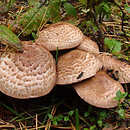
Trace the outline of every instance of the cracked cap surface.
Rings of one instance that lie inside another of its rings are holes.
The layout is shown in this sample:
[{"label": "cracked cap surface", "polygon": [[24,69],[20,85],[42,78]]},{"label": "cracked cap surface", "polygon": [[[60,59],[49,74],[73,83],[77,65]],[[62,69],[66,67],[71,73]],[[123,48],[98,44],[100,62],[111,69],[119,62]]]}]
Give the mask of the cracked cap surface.
[{"label": "cracked cap surface", "polygon": [[1,57],[0,58],[0,91],[4,93],[9,96],[13,96],[12,97],[24,99],[25,98],[33,98],[46,95],[47,94],[51,91],[55,84],[56,80],[56,70],[55,61],[52,55],[45,49],[37,45],[28,43],[23,45],[24,52],[23,53],[7,52],[3,53]]},{"label": "cracked cap surface", "polygon": [[85,36],[84,37],[84,38],[82,42],[81,43],[77,48],[82,50],[94,53],[99,53],[99,48],[96,42],[90,39],[89,37]]},{"label": "cracked cap surface", "polygon": [[95,75],[97,71],[102,68],[102,64],[99,59],[98,59],[92,54],[88,52],[81,50],[76,49],[64,54],[58,58],[57,71],[57,84],[70,84],[78,82],[91,77]]},{"label": "cracked cap surface", "polygon": [[83,34],[78,27],[75,26],[69,23],[63,22],[59,22],[55,24],[52,24],[46,28],[42,30],[39,34],[39,36],[37,40],[36,39],[36,44],[39,44],[43,46],[47,49],[51,51],[57,50],[57,48],[60,50],[66,49],[73,48],[79,45],[80,43],[83,39]]},{"label": "cracked cap surface", "polygon": [[104,69],[107,70],[112,70],[114,75],[119,81],[121,83],[130,83],[130,65],[117,59],[116,59],[113,57],[105,53],[101,53],[103,54],[100,54],[97,56],[99,59],[103,64]]}]

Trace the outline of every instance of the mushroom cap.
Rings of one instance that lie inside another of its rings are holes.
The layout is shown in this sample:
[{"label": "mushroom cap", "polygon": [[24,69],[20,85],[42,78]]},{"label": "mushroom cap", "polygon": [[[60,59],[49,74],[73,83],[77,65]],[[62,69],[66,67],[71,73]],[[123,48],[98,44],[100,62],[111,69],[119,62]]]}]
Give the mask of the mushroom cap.
[{"label": "mushroom cap", "polygon": [[130,83],[130,65],[126,63],[116,59],[113,57],[105,53],[101,53],[103,54],[99,54],[98,57],[103,64],[104,69],[107,70],[113,70],[113,73],[117,79],[118,79],[120,83]]},{"label": "mushroom cap", "polygon": [[51,91],[55,84],[56,80],[56,68],[55,61],[53,58],[53,57],[50,52],[49,52],[45,49],[44,48],[34,44],[32,44],[28,43],[30,44],[25,44],[23,45],[24,53],[8,52],[3,53],[1,57],[0,58],[0,91],[4,93],[9,96],[22,99],[29,98],[33,98],[46,95],[47,94]]},{"label": "mushroom cap", "polygon": [[57,82],[55,83],[60,84],[70,84],[78,82],[83,80],[87,78],[89,78],[96,74],[97,70],[98,72],[101,67],[102,69],[102,64],[99,59],[98,59],[92,54],[88,52],[81,50],[76,49],[74,50],[73,50],[65,54],[64,54],[58,58],[57,71]]},{"label": "mushroom cap", "polygon": [[60,50],[66,49],[73,48],[79,45],[83,38],[83,34],[78,27],[75,26],[71,24],[64,22],[59,22],[55,24],[52,24],[46,28],[44,29],[40,32],[39,31],[39,36],[37,40],[36,39],[36,44],[39,44],[43,46],[47,49],[51,51],[56,50],[58,48]]},{"label": "mushroom cap", "polygon": [[96,42],[90,39],[90,38],[86,36],[85,35],[82,43],[81,41],[81,43],[77,48],[82,50],[94,53],[99,53],[99,48]]},{"label": "mushroom cap", "polygon": [[78,94],[82,99],[88,103],[97,107],[104,108],[109,108],[116,107],[118,104],[118,102],[113,98],[116,97],[116,92],[120,90],[122,92],[124,92],[124,90],[121,84],[118,82],[114,80],[105,73],[106,72],[101,71],[99,72],[95,75],[95,76],[90,79],[84,81],[80,83],[74,85],[73,84],[74,88]]}]

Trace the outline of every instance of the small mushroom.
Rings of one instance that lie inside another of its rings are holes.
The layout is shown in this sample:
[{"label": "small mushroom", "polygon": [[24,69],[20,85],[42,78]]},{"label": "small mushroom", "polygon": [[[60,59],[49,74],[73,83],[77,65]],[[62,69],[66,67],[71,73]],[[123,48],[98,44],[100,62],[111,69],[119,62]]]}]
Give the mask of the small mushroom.
[{"label": "small mushroom", "polygon": [[57,84],[70,84],[78,82],[84,80],[84,79],[89,78],[95,75],[97,71],[99,71],[100,68],[102,68],[102,64],[98,58],[97,58],[92,54],[88,52],[81,50],[76,49],[74,50],[73,50],[69,52],[64,54],[58,58],[57,71]]},{"label": "small mushroom", "polygon": [[79,45],[80,43],[83,39],[83,34],[80,30],[80,29],[73,25],[65,22],[59,22],[55,24],[52,24],[46,28],[44,29],[40,32],[39,31],[39,36],[37,40],[36,39],[36,44],[39,44],[43,46],[47,49],[51,51],[57,50],[58,47],[58,50],[69,49],[69,48],[73,48]]},{"label": "small mushroom", "polygon": [[86,36],[85,35],[82,43],[81,41],[81,43],[77,48],[82,50],[94,53],[99,53],[99,48],[96,42],[95,42],[88,37]]},{"label": "small mushroom", "polygon": [[28,43],[28,45],[26,41],[26,44],[23,45],[23,48],[24,52],[22,53],[7,51],[9,52],[4,52],[0,58],[0,91],[4,93],[9,96],[21,99],[29,98],[33,98],[46,95],[47,94],[52,90],[56,82],[56,68],[55,61],[53,57],[50,52],[49,52],[45,49],[37,45]]},{"label": "small mushroom", "polygon": [[124,92],[124,90],[121,84],[118,82],[114,80],[105,73],[106,72],[101,71],[99,72],[95,75],[95,76],[90,79],[89,79],[77,84],[74,84],[73,86],[76,91],[81,98],[88,103],[97,107],[104,108],[111,108],[116,107],[118,103],[114,98],[115,97],[116,97],[117,90],[118,91]]},{"label": "small mushroom", "polygon": [[101,61],[103,64],[104,69],[107,70],[112,70],[114,75],[115,75],[115,76],[119,81],[121,83],[130,83],[130,65],[126,63],[116,59],[113,57],[105,53],[101,53],[103,54],[99,54],[98,57]]}]

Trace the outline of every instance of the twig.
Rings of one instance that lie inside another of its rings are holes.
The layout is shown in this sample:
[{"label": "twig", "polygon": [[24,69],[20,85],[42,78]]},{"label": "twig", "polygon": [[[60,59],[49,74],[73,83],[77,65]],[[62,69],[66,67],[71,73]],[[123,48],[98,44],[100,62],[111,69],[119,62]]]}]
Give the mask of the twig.
[{"label": "twig", "polygon": [[38,130],[38,115],[36,113],[36,130]]},{"label": "twig", "polygon": [[125,37],[128,42],[129,40],[124,29],[124,21],[125,15],[126,15],[121,6],[116,3],[115,0],[114,0],[114,4],[119,8],[122,13],[121,19],[122,23],[121,21],[122,25],[121,23],[121,29],[124,34]]}]

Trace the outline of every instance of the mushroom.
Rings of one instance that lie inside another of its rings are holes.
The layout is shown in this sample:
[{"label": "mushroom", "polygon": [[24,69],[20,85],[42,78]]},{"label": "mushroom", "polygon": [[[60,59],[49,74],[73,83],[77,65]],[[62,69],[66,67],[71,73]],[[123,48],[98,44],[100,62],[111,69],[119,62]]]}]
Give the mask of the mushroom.
[{"label": "mushroom", "polygon": [[103,64],[104,69],[107,70],[113,70],[113,72],[114,76],[118,79],[120,83],[130,83],[130,65],[126,63],[116,59],[110,55],[106,54],[107,53],[103,53],[98,55],[99,61],[100,59]]},{"label": "mushroom", "polygon": [[74,50],[73,50],[64,54],[58,58],[57,71],[57,84],[70,84],[78,82],[83,80],[87,78],[89,78],[95,75],[97,71],[99,71],[100,68],[102,68],[102,64],[98,58],[97,58],[92,54],[88,52],[81,50],[76,49]]},{"label": "mushroom", "polygon": [[96,42],[95,42],[88,37],[86,36],[84,36],[84,39],[82,43],[81,41],[81,43],[77,48],[82,50],[94,53],[99,53],[99,48]]},{"label": "mushroom", "polygon": [[50,52],[49,52],[45,49],[42,47],[38,45],[27,43],[29,44],[25,43],[27,44],[23,44],[23,48],[24,52],[22,53],[8,51],[3,53],[0,58],[0,91],[4,93],[9,96],[16,98],[22,99],[33,98],[46,95],[47,94],[52,90],[56,82],[56,68],[55,61],[53,57]]},{"label": "mushroom", "polygon": [[40,32],[39,31],[39,36],[37,40],[36,39],[36,44],[40,44],[41,45],[47,49],[51,51],[57,50],[58,47],[58,50],[69,49],[69,48],[73,48],[79,45],[83,39],[83,34],[80,30],[80,29],[73,25],[65,22],[59,22],[55,24],[52,24],[46,28],[44,29]]},{"label": "mushroom", "polygon": [[[87,102],[97,107],[108,108],[117,106],[117,101],[113,99],[116,95],[116,93],[119,89],[122,93],[124,90],[120,83],[114,80],[110,77],[103,71],[98,72],[102,67],[102,62],[105,69],[113,69],[115,73],[118,71],[119,81],[122,83],[130,82],[130,66],[115,59],[109,57],[105,55],[99,54],[99,49],[96,43],[87,37],[83,35],[79,28],[71,24],[63,22],[58,22],[60,23],[53,24],[44,29],[39,33],[39,37],[35,43],[27,42],[23,42],[23,51],[22,53],[11,50],[1,53],[0,66],[0,91],[10,96],[21,99],[33,98],[46,95],[52,90],[55,84],[63,85],[66,84],[70,84],[80,82],[79,84],[73,85],[78,94]],[[64,54],[58,58],[57,71],[57,80],[56,77],[56,66],[54,58],[48,50],[52,51],[55,50],[62,50],[72,48],[76,47],[79,49],[72,50]],[[79,82],[83,80],[86,81]]]},{"label": "mushroom", "polygon": [[118,82],[114,80],[105,73],[106,72],[101,71],[99,72],[93,77],[80,83],[76,84],[73,85],[74,88],[78,94],[82,99],[88,103],[97,107],[104,108],[112,108],[117,106],[118,104],[118,102],[113,98],[116,97],[116,92],[120,90],[122,92],[124,92],[124,90],[121,84]]}]

